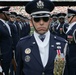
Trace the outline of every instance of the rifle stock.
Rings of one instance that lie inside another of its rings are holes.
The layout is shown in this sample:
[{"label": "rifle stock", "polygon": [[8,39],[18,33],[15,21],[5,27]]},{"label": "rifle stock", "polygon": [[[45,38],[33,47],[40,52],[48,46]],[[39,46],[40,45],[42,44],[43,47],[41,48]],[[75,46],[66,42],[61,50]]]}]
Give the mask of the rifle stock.
[{"label": "rifle stock", "polygon": [[14,58],[12,59],[12,63],[14,67],[14,71],[16,72],[16,62]]}]

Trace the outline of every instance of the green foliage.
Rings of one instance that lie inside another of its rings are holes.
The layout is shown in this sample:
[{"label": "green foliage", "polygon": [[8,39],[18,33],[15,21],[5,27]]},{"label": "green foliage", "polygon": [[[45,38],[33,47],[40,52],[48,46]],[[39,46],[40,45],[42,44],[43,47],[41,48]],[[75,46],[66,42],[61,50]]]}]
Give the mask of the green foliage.
[{"label": "green foliage", "polygon": [[34,31],[34,27],[32,25],[31,28],[30,35],[32,35]]}]

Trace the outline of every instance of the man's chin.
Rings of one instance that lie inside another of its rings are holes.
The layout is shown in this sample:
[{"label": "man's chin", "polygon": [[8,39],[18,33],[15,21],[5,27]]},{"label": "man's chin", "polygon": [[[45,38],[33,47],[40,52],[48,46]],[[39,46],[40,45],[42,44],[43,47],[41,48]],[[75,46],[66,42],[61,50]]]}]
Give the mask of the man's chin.
[{"label": "man's chin", "polygon": [[41,34],[45,34],[47,32],[45,31],[40,31],[37,33]]}]

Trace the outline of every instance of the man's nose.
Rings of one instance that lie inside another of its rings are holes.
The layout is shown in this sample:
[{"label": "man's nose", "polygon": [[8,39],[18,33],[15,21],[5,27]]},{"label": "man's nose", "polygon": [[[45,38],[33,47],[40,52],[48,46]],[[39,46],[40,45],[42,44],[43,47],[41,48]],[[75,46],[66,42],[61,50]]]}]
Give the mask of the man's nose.
[{"label": "man's nose", "polygon": [[40,22],[40,24],[43,25],[44,23],[43,19],[41,17]]}]

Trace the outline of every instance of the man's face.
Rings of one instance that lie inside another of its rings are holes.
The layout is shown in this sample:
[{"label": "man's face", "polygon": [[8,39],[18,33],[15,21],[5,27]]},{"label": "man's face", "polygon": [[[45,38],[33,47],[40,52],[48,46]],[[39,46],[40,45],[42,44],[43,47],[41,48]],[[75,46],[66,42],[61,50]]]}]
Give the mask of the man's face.
[{"label": "man's face", "polygon": [[22,20],[20,18],[16,18],[16,22],[17,20],[18,22]]},{"label": "man's face", "polygon": [[0,13],[0,18],[6,21],[8,21],[8,18],[6,14],[4,13]]},{"label": "man's face", "polygon": [[50,22],[51,21],[50,17],[39,17],[37,18],[33,17],[32,16],[31,21],[34,27],[36,32],[40,34],[43,34],[47,32],[49,28]]},{"label": "man's face", "polygon": [[4,14],[2,13],[0,13],[0,18],[3,19],[4,19]]},{"label": "man's face", "polygon": [[16,18],[14,16],[10,16],[10,21],[14,22]]},{"label": "man's face", "polygon": [[59,18],[59,22],[61,23],[64,22],[64,18]]},{"label": "man's face", "polygon": [[57,18],[53,18],[54,23],[56,20],[57,22]]}]

